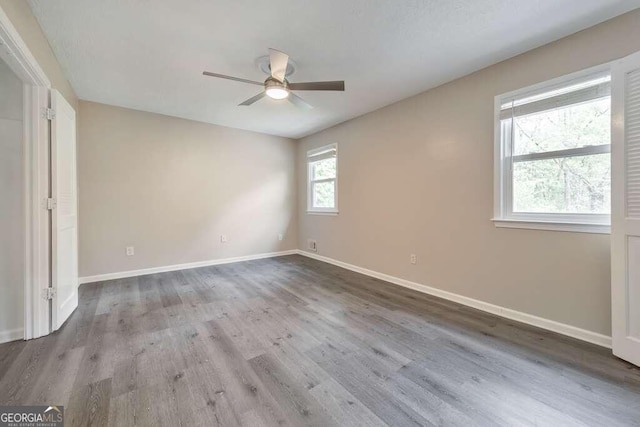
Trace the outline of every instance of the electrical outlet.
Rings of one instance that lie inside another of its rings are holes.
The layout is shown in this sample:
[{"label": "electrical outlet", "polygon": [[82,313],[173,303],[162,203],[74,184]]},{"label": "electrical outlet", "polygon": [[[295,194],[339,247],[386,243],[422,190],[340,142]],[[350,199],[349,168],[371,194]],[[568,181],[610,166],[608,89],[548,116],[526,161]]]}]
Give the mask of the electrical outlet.
[{"label": "electrical outlet", "polygon": [[227,235],[224,235],[224,234],[220,236],[220,239],[221,243],[227,243],[228,241]]},{"label": "electrical outlet", "polygon": [[317,244],[316,240],[310,239],[308,239],[308,249],[314,252],[317,252]]},{"label": "electrical outlet", "polygon": [[134,247],[132,246],[128,246],[130,247],[126,247],[126,255],[129,256],[133,256],[135,254]]},{"label": "electrical outlet", "polygon": [[411,254],[410,257],[410,263],[415,265],[416,263],[417,265],[417,258],[416,254]]},{"label": "electrical outlet", "polygon": [[283,239],[283,235],[281,232],[279,235],[278,233],[278,237],[277,235],[279,241],[282,241]]}]

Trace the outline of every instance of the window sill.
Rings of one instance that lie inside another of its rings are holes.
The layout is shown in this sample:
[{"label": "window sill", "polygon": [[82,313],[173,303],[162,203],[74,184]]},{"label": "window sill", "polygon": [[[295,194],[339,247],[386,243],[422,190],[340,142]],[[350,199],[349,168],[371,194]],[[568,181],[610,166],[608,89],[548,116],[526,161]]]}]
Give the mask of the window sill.
[{"label": "window sill", "polygon": [[337,211],[313,211],[309,210],[305,213],[312,215],[331,216],[336,216],[340,213]]},{"label": "window sill", "polygon": [[539,221],[516,219],[493,218],[492,220],[497,228],[505,228],[526,229],[565,232],[589,233],[598,234],[610,234],[611,228],[609,224],[565,222]]}]

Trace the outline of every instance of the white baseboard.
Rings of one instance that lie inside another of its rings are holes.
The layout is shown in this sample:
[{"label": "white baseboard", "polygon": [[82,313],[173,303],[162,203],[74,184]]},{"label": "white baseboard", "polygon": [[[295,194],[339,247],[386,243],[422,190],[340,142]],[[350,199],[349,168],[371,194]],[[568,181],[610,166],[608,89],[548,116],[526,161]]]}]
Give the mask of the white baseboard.
[{"label": "white baseboard", "polygon": [[25,339],[24,338],[24,329],[22,328],[16,328],[16,329],[0,331],[0,344],[12,341]]},{"label": "white baseboard", "polygon": [[78,282],[81,284],[110,280],[133,277],[151,274],[181,270],[202,267],[218,265],[246,261],[275,257],[297,254],[300,252],[297,249],[284,251],[267,253],[244,256],[195,262],[157,267],[119,272],[96,275],[92,276],[80,277]]},{"label": "white baseboard", "polygon": [[527,324],[575,338],[607,348],[611,348],[612,344],[611,337],[601,334],[551,320],[478,300],[389,275],[353,265],[327,257],[305,251],[299,249],[298,254],[334,265],[372,277],[461,304],[467,306],[509,319]]}]

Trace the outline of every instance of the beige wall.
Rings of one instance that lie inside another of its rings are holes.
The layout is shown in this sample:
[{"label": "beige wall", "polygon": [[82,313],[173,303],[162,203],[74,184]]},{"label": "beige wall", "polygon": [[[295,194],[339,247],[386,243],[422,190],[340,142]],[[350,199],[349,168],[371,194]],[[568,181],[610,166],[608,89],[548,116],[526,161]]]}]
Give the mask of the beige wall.
[{"label": "beige wall", "polygon": [[24,247],[25,237],[23,216],[24,212],[24,199],[23,195],[24,181],[23,149],[22,138],[23,127],[22,106],[23,102],[22,97],[23,83],[1,59],[0,61],[0,289],[2,293],[0,299],[0,342],[16,337],[16,330],[23,329],[24,319]]},{"label": "beige wall", "polygon": [[[80,276],[85,276],[294,249],[297,243],[295,154],[297,145],[293,140],[116,107],[80,101],[79,158]],[[125,255],[126,246],[135,246],[135,255],[129,258]],[[229,242],[222,244],[219,237],[226,233]],[[284,234],[284,241],[278,241],[278,233]]]},{"label": "beige wall", "polygon": [[51,82],[52,88],[58,90],[73,107],[77,110],[77,106],[78,100],[70,84],[66,78],[37,20],[33,14],[26,0],[0,0],[0,7],[4,11],[39,64]]},{"label": "beige wall", "polygon": [[[604,334],[610,335],[610,244],[608,235],[569,233],[495,228],[490,219],[493,214],[493,96],[619,58],[640,49],[640,11],[634,11],[610,21],[434,89],[301,140],[298,152],[299,248],[305,248],[308,237],[318,240],[318,254],[480,300]],[[339,216],[306,215],[305,154],[309,148],[339,142]],[[418,265],[408,263],[411,252],[418,255]]]}]

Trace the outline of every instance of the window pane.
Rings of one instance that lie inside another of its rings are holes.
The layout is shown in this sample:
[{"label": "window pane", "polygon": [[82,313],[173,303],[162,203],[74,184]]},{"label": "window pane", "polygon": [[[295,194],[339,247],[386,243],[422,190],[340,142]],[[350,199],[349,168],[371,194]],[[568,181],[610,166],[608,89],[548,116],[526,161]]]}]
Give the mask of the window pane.
[{"label": "window pane", "polygon": [[311,163],[311,179],[314,180],[330,178],[336,178],[336,158],[332,157],[315,162]]},{"label": "window pane", "polygon": [[611,174],[610,153],[585,156],[520,162],[513,163],[513,212],[552,213],[576,213],[609,214],[611,194],[610,185]]},{"label": "window pane", "polygon": [[314,183],[313,186],[313,208],[335,208],[335,181],[328,181],[330,182]]},{"label": "window pane", "polygon": [[514,118],[514,139],[513,154],[518,155],[576,148],[593,145],[610,144],[610,97],[524,116]]}]

